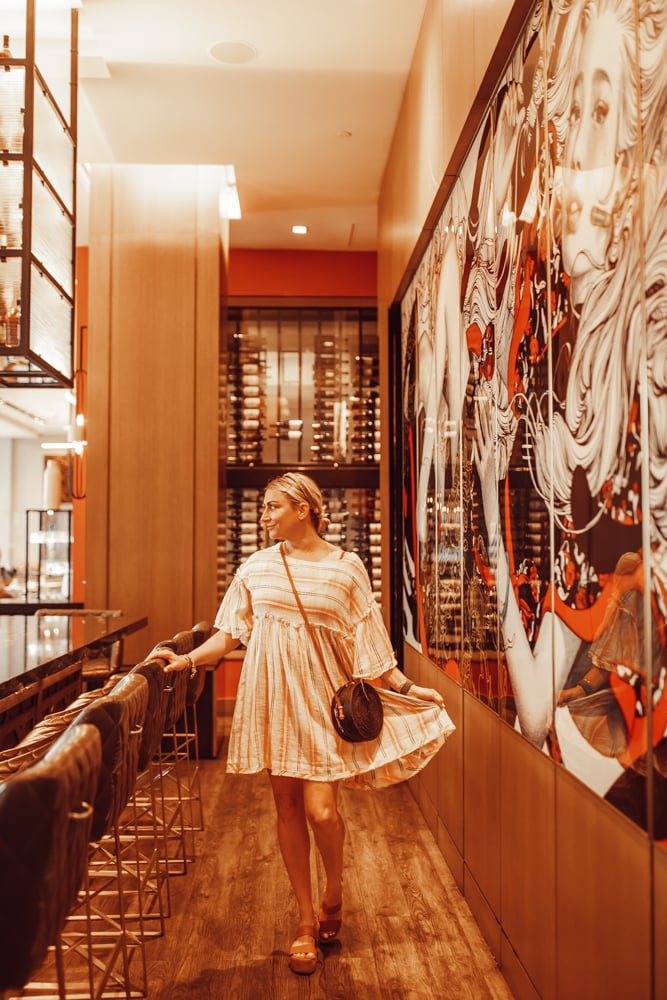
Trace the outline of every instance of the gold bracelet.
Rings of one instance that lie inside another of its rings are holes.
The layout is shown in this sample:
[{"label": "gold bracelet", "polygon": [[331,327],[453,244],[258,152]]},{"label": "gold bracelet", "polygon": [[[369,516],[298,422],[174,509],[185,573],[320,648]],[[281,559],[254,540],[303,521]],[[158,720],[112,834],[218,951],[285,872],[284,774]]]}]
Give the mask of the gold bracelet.
[{"label": "gold bracelet", "polygon": [[186,661],[191,677],[196,673],[196,668],[193,661],[191,656],[188,654],[183,654],[183,657]]},{"label": "gold bracelet", "polygon": [[403,695],[407,695],[410,690],[414,685],[414,682],[408,679],[405,682],[399,690],[399,694]]}]

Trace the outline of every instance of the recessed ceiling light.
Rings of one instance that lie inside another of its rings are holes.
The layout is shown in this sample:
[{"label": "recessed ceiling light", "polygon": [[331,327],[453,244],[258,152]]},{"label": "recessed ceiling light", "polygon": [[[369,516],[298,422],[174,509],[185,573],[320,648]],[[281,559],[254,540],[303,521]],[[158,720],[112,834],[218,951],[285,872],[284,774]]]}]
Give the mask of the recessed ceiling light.
[{"label": "recessed ceiling light", "polygon": [[305,235],[308,231],[308,227],[304,225],[292,225],[292,233],[296,235]]},{"label": "recessed ceiling light", "polygon": [[230,41],[217,43],[211,47],[210,54],[217,60],[229,64],[242,64],[253,60],[257,55],[257,49],[250,44],[243,42],[234,42]]},{"label": "recessed ceiling light", "polygon": [[338,137],[343,138],[349,138],[352,136],[352,132],[348,130],[344,129],[346,130],[340,130],[337,134]]}]

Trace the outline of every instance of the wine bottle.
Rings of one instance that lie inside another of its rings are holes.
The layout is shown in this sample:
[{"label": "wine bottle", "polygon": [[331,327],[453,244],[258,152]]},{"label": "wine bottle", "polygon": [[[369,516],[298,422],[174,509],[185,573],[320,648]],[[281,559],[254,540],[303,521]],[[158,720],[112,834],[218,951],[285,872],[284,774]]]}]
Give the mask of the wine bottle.
[{"label": "wine bottle", "polygon": [[20,299],[16,295],[14,304],[10,310],[6,315],[4,320],[5,332],[5,342],[7,347],[16,347],[20,344],[21,324],[21,306]]}]

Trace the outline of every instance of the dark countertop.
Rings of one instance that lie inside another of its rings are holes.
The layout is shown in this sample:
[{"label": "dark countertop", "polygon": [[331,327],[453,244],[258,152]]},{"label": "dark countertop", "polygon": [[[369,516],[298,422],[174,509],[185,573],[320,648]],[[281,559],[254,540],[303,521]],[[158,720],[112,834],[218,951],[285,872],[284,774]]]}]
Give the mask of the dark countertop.
[{"label": "dark countertop", "polygon": [[82,658],[90,651],[106,646],[120,638],[144,628],[148,622],[147,617],[134,617],[125,615],[109,617],[78,615],[58,615],[58,611],[54,609],[52,614],[37,615],[0,615],[0,695],[4,689],[15,687],[17,681],[27,681]]},{"label": "dark countertop", "polygon": [[40,609],[79,609],[84,607],[83,602],[27,602],[22,599],[8,598],[10,599],[0,599],[0,615],[29,615],[33,614]]}]

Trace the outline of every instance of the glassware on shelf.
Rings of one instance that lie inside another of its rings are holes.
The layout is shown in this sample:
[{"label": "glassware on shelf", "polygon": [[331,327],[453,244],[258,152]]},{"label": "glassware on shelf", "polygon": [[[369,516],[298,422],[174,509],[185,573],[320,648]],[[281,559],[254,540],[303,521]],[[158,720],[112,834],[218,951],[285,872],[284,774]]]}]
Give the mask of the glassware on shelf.
[{"label": "glassware on shelf", "polygon": [[[15,289],[13,305],[11,307],[3,317],[2,327],[0,330],[0,342],[3,342],[8,347],[16,347],[20,344],[21,328],[21,304],[19,295],[18,285]],[[4,341],[3,341],[2,330],[4,330]]]}]

